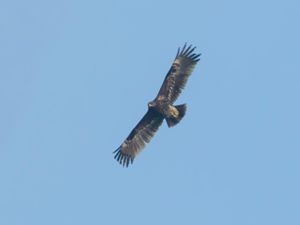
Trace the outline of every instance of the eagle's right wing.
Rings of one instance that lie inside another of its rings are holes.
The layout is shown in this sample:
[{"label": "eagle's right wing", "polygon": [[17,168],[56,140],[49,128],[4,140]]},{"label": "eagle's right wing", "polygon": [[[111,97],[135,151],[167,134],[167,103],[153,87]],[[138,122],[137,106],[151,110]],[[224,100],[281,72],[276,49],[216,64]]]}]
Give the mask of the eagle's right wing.
[{"label": "eagle's right wing", "polygon": [[164,99],[170,102],[170,103],[174,103],[185,86],[188,78],[191,74],[195,66],[200,59],[200,54],[193,53],[196,47],[192,47],[192,44],[187,48],[186,43],[182,49],[179,48],[175,59],[171,67],[166,76],[157,96],[156,99]]},{"label": "eagle's right wing", "polygon": [[162,123],[164,118],[161,114],[149,108],[147,112],[144,116],[136,126],[131,132],[124,142],[120,145],[121,146],[112,153],[116,153],[114,158],[122,165],[127,167],[131,163],[132,163],[135,157],[144,147],[146,143],[149,143],[151,139]]}]

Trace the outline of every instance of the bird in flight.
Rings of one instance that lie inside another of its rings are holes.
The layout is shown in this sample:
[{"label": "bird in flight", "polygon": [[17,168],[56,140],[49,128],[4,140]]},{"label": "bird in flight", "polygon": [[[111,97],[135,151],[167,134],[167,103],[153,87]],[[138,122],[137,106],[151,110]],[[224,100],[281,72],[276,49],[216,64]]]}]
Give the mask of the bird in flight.
[{"label": "bird in flight", "polygon": [[168,127],[172,127],[179,123],[186,113],[186,104],[173,105],[176,100],[185,86],[188,78],[191,74],[195,66],[200,59],[200,54],[194,53],[195,48],[191,45],[187,47],[186,43],[181,50],[179,47],[176,56],[155,99],[148,103],[148,110],[144,116],[134,128],[126,139],[113,153],[115,154],[114,158],[122,165],[128,167],[129,164],[133,162],[138,153],[144,148],[146,143],[149,143],[165,118]]}]

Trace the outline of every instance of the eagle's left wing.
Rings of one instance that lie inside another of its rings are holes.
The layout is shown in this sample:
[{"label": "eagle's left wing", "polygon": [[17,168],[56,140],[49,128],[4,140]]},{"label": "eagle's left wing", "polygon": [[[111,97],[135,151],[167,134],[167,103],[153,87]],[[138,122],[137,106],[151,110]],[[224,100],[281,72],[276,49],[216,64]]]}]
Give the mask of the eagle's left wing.
[{"label": "eagle's left wing", "polygon": [[127,167],[131,163],[132,163],[136,155],[144,148],[145,144],[150,142],[151,139],[154,135],[162,123],[164,118],[162,115],[152,109],[148,109],[147,113],[144,116],[136,126],[131,132],[124,142],[121,144],[119,148],[113,152],[116,153],[114,158],[122,165]]},{"label": "eagle's left wing", "polygon": [[191,74],[195,66],[200,59],[201,54],[197,54],[193,53],[196,47],[192,47],[191,44],[188,48],[185,44],[181,51],[179,48],[175,59],[171,67],[166,76],[157,96],[156,99],[163,99],[167,100],[171,103],[175,102],[182,90],[184,88],[188,78]]}]

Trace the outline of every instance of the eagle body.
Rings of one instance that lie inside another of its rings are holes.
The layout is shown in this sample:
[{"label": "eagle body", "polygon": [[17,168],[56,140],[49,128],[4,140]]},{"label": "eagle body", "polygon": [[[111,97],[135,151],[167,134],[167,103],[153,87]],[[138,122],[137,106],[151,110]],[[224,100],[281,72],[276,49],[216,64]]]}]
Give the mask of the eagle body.
[{"label": "eagle body", "polygon": [[178,110],[168,102],[164,100],[155,100],[148,103],[148,110],[154,110],[161,114],[163,117],[168,118],[173,117],[177,117],[179,114]]},{"label": "eagle body", "polygon": [[176,101],[182,90],[185,86],[188,78],[191,74],[195,66],[200,59],[200,54],[193,53],[196,48],[191,46],[187,47],[185,43],[182,49],[178,48],[177,54],[173,63],[167,74],[161,87],[155,99],[148,103],[148,110],[144,116],[121,145],[114,151],[115,157],[120,164],[127,167],[129,163],[133,163],[134,159],[139,152],[144,148],[146,143],[149,143],[151,139],[154,135],[164,120],[166,120],[168,127],[172,127],[179,123],[186,113],[186,104],[174,105],[175,100]]},{"label": "eagle body", "polygon": [[[175,125],[182,119],[185,114],[186,108],[186,104],[174,106],[169,102],[164,99],[165,100],[159,100],[155,99],[155,100],[148,103],[148,110],[153,110],[160,114],[164,119],[166,119],[168,126],[171,127]],[[174,123],[171,122],[174,121]]]}]

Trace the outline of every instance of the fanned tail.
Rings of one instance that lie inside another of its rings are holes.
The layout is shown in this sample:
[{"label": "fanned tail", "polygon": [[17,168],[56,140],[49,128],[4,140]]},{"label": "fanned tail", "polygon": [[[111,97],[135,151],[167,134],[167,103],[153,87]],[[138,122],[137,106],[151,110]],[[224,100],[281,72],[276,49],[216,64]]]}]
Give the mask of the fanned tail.
[{"label": "fanned tail", "polygon": [[186,112],[187,107],[186,104],[180,104],[182,105],[178,105],[174,107],[178,110],[179,114],[177,117],[174,117],[166,118],[166,120],[168,127],[172,127],[179,123],[184,116]]}]

